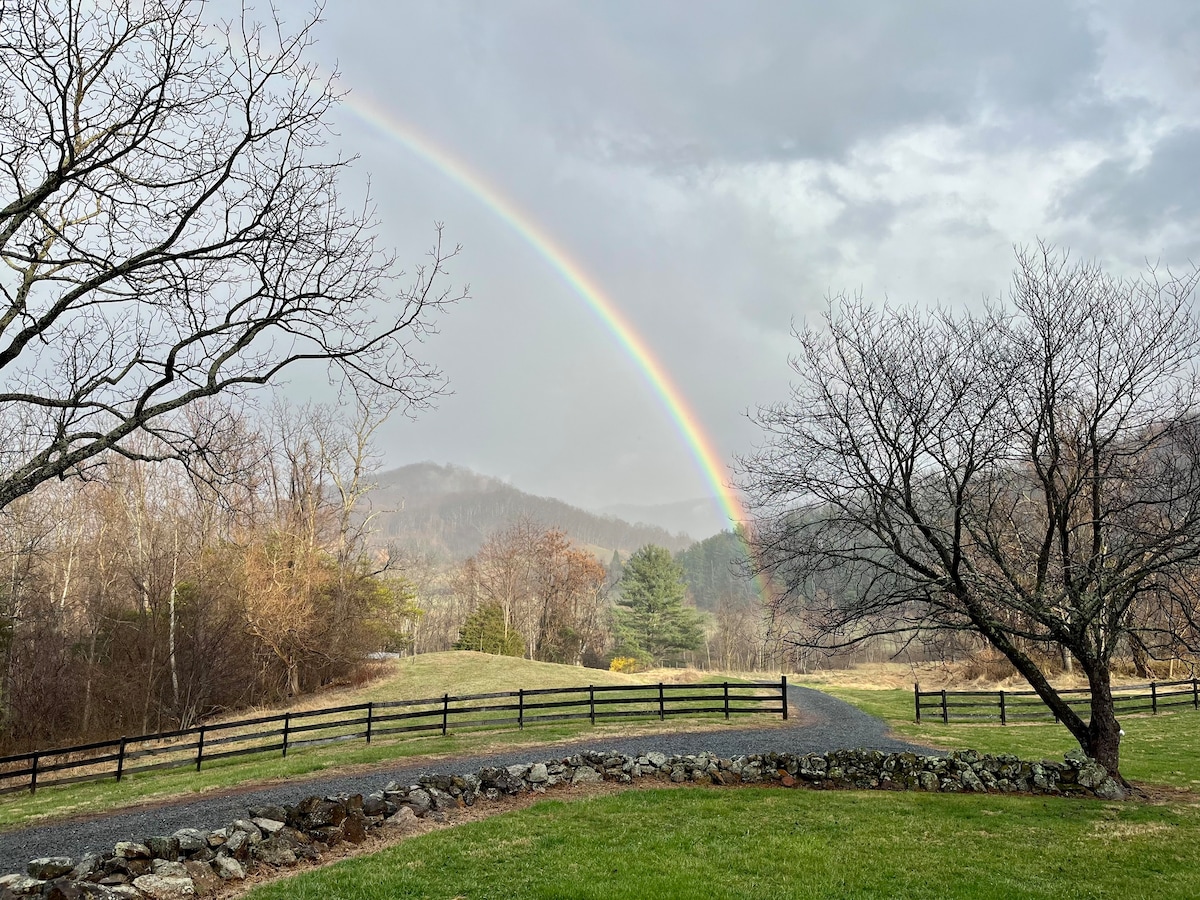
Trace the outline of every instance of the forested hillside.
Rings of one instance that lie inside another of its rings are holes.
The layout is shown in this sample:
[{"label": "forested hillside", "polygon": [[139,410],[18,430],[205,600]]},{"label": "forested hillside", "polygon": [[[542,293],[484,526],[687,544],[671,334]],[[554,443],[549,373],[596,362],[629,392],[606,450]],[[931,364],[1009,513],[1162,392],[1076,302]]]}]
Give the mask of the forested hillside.
[{"label": "forested hillside", "polygon": [[685,581],[696,608],[711,612],[715,611],[724,603],[745,606],[758,602],[759,596],[756,583],[743,574],[742,567],[746,551],[743,540],[736,532],[724,531],[697,543],[677,554],[677,559],[683,568]]},{"label": "forested hillside", "polygon": [[556,499],[533,496],[503,482],[465,468],[426,462],[384,472],[374,478],[376,486],[370,493],[370,503],[375,515],[376,540],[423,553],[437,553],[459,560],[477,553],[487,536],[523,518],[563,531],[578,543],[627,554],[649,543],[677,552],[691,545],[691,538],[650,525],[634,525],[614,517],[596,515]]}]

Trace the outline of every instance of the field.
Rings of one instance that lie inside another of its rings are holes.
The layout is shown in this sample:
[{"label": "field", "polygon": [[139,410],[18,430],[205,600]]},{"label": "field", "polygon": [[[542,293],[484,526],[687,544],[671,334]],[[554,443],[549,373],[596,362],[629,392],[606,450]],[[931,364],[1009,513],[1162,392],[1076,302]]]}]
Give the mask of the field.
[{"label": "field", "polygon": [[[381,767],[406,759],[434,762],[442,758],[494,752],[525,746],[534,746],[582,737],[626,736],[644,731],[662,731],[660,723],[633,720],[591,725],[585,721],[539,724],[522,730],[489,731],[451,730],[448,735],[408,736],[366,744],[358,741],[293,750],[284,759],[277,755],[224,760],[205,766],[201,772],[179,770],[139,774],[122,779],[39,789],[35,795],[22,792],[0,796],[0,829],[14,828],[49,816],[68,817],[232,787],[317,776],[333,769]],[[358,688],[346,688],[311,696],[285,709],[294,711],[373,701],[426,698],[447,693],[460,695],[496,691],[577,686],[642,684],[696,677],[694,673],[656,671],[631,675],[463,651],[425,655],[388,664],[386,676]],[[745,715],[728,720],[710,717],[678,718],[668,723],[672,729],[739,727],[781,724],[778,716]],[[230,718],[272,714],[283,709],[246,710]]]},{"label": "field", "polygon": [[381,900],[398,897],[527,898],[828,898],[1195,898],[1200,859],[1200,811],[1195,804],[1108,804],[1042,798],[739,789],[683,788],[638,790],[570,802],[548,799],[527,809],[403,841],[392,848],[252,890],[246,900]]},{"label": "field", "polygon": [[[1200,861],[1200,714],[1183,712],[1126,718],[1125,775],[1163,799],[1110,803],[1049,798],[700,788],[642,789],[583,799],[545,799],[525,809],[405,840],[389,849],[254,889],[247,900],[326,898],[361,900],[396,897],[533,898],[944,898],[1195,898]],[[886,719],[897,733],[929,744],[1018,754],[1027,758],[1058,758],[1075,744],[1060,725],[951,725],[912,723],[912,692],[897,688],[877,690],[826,683],[821,688]]]}]

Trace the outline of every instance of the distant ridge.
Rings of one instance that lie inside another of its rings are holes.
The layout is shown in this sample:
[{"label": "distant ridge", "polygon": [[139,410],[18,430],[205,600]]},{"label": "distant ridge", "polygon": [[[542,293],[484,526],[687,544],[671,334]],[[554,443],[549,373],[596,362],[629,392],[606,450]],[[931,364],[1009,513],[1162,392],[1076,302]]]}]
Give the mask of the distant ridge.
[{"label": "distant ridge", "polygon": [[650,524],[664,529],[672,533],[682,533],[701,539],[730,528],[729,522],[723,518],[716,508],[713,497],[701,497],[669,503],[648,505],[640,504],[615,504],[602,507],[596,511],[605,516],[615,516],[630,522]]},{"label": "distant ridge", "polygon": [[628,553],[650,542],[677,552],[694,544],[687,534],[673,533],[655,525],[633,524],[615,516],[592,513],[556,499],[530,495],[500,480],[463,467],[423,462],[380,473],[368,498],[376,517],[377,540],[460,559],[476,553],[487,536],[522,518],[563,530],[579,544],[589,545],[601,555],[601,551]]}]

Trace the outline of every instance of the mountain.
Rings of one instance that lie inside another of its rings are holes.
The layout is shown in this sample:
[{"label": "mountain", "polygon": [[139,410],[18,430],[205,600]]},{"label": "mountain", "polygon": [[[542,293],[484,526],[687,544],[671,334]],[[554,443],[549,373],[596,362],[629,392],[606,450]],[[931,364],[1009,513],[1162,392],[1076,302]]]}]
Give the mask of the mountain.
[{"label": "mountain", "polygon": [[592,546],[602,558],[616,550],[625,555],[650,542],[677,552],[692,545],[692,538],[654,525],[632,524],[615,516],[592,513],[556,499],[530,495],[502,481],[462,467],[423,462],[380,473],[367,499],[375,516],[376,540],[461,559],[476,553],[488,535],[524,517],[545,526],[560,528],[578,543]]},{"label": "mountain", "polygon": [[673,533],[683,533],[698,539],[715,534],[730,527],[729,523],[715,506],[713,498],[707,497],[654,505],[616,504],[603,507],[597,511],[604,515],[614,516],[632,522],[654,525]]}]

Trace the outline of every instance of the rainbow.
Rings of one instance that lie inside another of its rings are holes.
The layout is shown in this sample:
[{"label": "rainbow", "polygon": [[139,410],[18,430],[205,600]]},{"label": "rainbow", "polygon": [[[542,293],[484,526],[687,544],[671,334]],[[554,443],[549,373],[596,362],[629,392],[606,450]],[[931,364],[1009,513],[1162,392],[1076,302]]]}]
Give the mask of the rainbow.
[{"label": "rainbow", "polygon": [[724,514],[731,523],[743,523],[748,519],[740,499],[727,480],[727,472],[698,417],[644,339],[638,334],[613,300],[607,296],[593,277],[525,211],[461,160],[385,110],[377,103],[357,90],[343,99],[342,106],[366,124],[399,143],[476,197],[512,228],[559,274],[613,335],[641,372],[675,424]]}]

